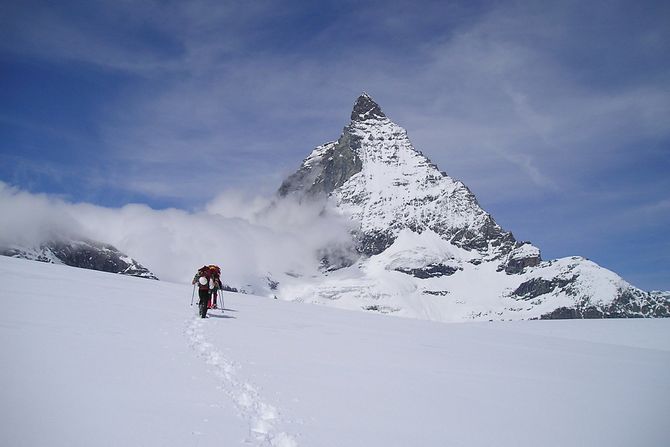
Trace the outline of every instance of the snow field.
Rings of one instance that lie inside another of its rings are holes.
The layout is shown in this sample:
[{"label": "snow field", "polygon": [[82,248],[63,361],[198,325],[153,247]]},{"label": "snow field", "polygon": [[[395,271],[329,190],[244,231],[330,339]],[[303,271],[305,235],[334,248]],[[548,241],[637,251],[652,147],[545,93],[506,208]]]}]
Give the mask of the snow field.
[{"label": "snow field", "polygon": [[313,446],[317,447],[484,446],[573,446],[577,445],[638,446],[665,446],[665,420],[670,411],[670,320],[546,321],[447,324],[354,312],[251,296],[225,294],[225,312],[211,311],[208,320],[195,319],[195,307],[189,306],[192,287],[0,257],[0,351],[4,363],[0,373],[0,446],[116,446]]},{"label": "snow field", "polygon": [[[207,342],[203,330],[203,320],[197,317],[190,320],[186,333],[191,341],[191,345],[213,370],[220,383],[220,387],[235,405],[239,413],[249,424],[249,435],[245,440],[245,444],[252,444],[261,446],[284,447],[298,447],[294,437],[284,432],[275,432],[274,423],[279,417],[277,409],[264,401],[256,387],[240,378],[238,374],[239,367],[229,360],[222,354],[218,352],[212,343]],[[210,318],[214,318],[217,311],[210,311]]]}]

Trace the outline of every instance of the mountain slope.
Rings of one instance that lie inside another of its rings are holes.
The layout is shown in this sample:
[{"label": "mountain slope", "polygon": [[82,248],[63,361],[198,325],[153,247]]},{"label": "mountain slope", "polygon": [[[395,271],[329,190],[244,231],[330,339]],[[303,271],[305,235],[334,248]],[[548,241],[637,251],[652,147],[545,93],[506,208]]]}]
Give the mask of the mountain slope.
[{"label": "mountain slope", "polygon": [[326,258],[326,272],[319,278],[277,277],[281,285],[279,292],[281,298],[444,321],[479,319],[640,317],[670,316],[670,293],[648,293],[635,288],[613,273],[579,256],[543,262],[538,248],[527,242],[518,241],[481,208],[472,192],[461,182],[449,177],[412,146],[405,130],[391,121],[369,95],[363,93],[354,104],[350,122],[338,140],[318,147],[304,160],[299,170],[285,180],[278,191],[280,197],[296,197],[304,201],[326,196],[336,203],[337,209],[358,225],[354,235],[359,258],[358,262],[332,263]]},{"label": "mountain slope", "polygon": [[[0,369],[2,413],[0,445],[110,445],[215,446],[219,445],[357,447],[424,445],[513,446],[564,445],[657,446],[665,443],[664,417],[670,410],[667,371],[670,366],[670,320],[546,321],[503,323],[440,324],[301,305],[247,295],[225,294],[227,312],[200,321],[190,304],[191,285],[152,281],[0,256],[0,345],[5,367]],[[25,288],[25,277],[31,278],[33,287]]]}]

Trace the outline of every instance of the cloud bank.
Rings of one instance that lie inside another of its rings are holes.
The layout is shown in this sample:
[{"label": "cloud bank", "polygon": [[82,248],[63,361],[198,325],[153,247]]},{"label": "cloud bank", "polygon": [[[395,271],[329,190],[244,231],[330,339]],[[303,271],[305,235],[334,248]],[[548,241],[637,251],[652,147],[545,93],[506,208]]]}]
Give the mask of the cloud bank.
[{"label": "cloud bank", "polygon": [[0,181],[0,246],[9,246],[15,244],[21,246],[34,246],[44,241],[60,237],[69,237],[83,233],[83,228],[78,221],[71,216],[68,211],[70,205],[57,197],[44,194],[33,194],[20,190]]},{"label": "cloud bank", "polygon": [[349,239],[349,220],[330,213],[329,203],[298,204],[288,200],[275,201],[270,198],[246,198],[240,194],[229,192],[218,196],[201,212],[191,212],[175,209],[156,210],[144,205],[132,204],[117,208],[109,208],[83,203],[70,203],[59,198],[42,194],[31,194],[0,182],[0,242],[4,245],[35,245],[57,237],[88,238],[112,244],[144,265],[165,281],[189,282],[195,270],[201,265],[213,263],[222,266],[224,279],[227,284],[246,289],[260,291],[268,289],[264,278],[272,272],[289,272],[302,275],[316,274],[321,249],[327,246],[347,246]]}]

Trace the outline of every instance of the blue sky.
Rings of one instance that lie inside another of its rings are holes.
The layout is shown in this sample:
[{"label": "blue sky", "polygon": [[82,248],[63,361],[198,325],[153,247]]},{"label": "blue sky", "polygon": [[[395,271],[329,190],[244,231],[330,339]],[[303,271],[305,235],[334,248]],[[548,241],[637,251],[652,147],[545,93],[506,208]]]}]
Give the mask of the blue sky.
[{"label": "blue sky", "polygon": [[668,2],[379,1],[361,2],[205,1],[87,1],[2,2],[0,18],[0,180],[28,192],[53,194],[69,201],[117,207],[131,202],[196,211],[224,190],[269,195],[315,146],[338,138],[356,97],[364,90],[371,94],[390,118],[407,129],[413,144],[448,174],[466,183],[493,217],[519,239],[533,241],[546,259],[574,255],[588,257],[642,288],[670,290],[670,9]]}]

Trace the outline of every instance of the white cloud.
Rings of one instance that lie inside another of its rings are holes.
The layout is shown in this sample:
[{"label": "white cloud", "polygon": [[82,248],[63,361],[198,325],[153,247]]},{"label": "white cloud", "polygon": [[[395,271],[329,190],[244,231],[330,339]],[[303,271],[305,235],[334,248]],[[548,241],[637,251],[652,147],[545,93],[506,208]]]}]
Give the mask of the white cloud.
[{"label": "white cloud", "polygon": [[109,243],[136,259],[164,280],[183,282],[190,280],[192,273],[201,265],[213,263],[222,266],[225,282],[235,286],[260,290],[267,286],[264,277],[270,273],[280,274],[288,271],[306,275],[315,274],[319,261],[319,250],[327,246],[344,246],[349,240],[349,221],[329,213],[327,204],[319,203],[299,205],[290,200],[273,202],[264,198],[246,198],[230,192],[220,195],[202,212],[189,212],[175,209],[155,210],[143,205],[132,204],[119,208],[107,208],[84,203],[72,204],[55,197],[24,192],[0,182],[0,244],[5,245],[32,245],[58,237],[84,237]]},{"label": "white cloud", "polygon": [[60,198],[43,194],[32,194],[12,187],[0,181],[0,246],[9,246],[14,244],[31,246],[55,237],[73,235],[81,232],[82,228],[76,220],[71,217],[67,211],[69,205]]},{"label": "white cloud", "polygon": [[[616,83],[608,78],[617,76],[597,67],[616,57],[604,50],[590,54],[591,59],[577,66],[567,56],[580,42],[587,45],[607,39],[586,30],[570,33],[571,25],[576,25],[574,5],[543,11],[518,5],[502,4],[482,16],[467,29],[448,37],[425,44],[424,49],[427,60],[411,84],[403,90],[404,96],[415,96],[402,105],[393,100],[386,111],[409,130],[414,143],[445,171],[461,179],[489,202],[518,200],[588,187],[589,178],[584,175],[639,156],[639,152],[631,151],[629,146],[646,138],[663,139],[670,137],[670,87],[667,76],[632,77],[626,82]],[[624,66],[636,54],[633,48],[623,48],[616,56]],[[595,72],[599,81],[586,79]],[[633,38],[629,45],[638,49]]]}]

